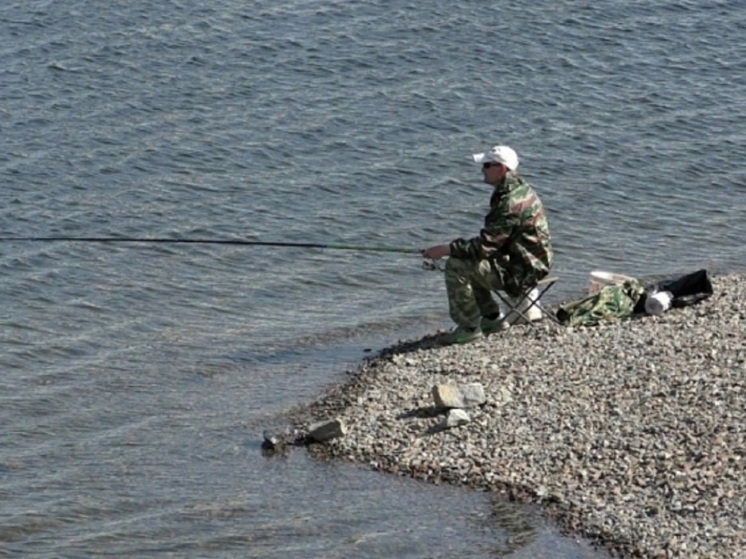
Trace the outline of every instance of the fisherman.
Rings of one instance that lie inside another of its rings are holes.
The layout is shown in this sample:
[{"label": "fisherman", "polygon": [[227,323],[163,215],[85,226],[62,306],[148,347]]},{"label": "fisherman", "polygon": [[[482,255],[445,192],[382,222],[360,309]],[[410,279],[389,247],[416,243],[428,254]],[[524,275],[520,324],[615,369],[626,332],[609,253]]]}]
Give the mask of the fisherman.
[{"label": "fisherman", "polygon": [[450,316],[457,326],[451,337],[452,343],[468,343],[510,325],[492,296],[492,291],[503,291],[513,300],[527,289],[533,288],[537,282],[548,275],[554,259],[548,225],[543,205],[531,186],[517,172],[519,161],[516,152],[508,146],[498,145],[485,152],[472,155],[474,162],[482,164],[483,181],[493,187],[489,210],[479,235],[467,240],[459,238],[447,244],[435,245],[422,251],[423,257],[434,260],[449,257],[445,267],[445,277]]}]

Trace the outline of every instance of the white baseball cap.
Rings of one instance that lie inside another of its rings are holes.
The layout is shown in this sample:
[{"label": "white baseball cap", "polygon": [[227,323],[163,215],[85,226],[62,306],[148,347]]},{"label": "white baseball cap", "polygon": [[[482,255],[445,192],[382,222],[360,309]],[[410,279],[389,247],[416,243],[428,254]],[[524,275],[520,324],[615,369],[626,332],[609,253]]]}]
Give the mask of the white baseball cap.
[{"label": "white baseball cap", "polygon": [[473,154],[473,158],[476,163],[495,162],[503,164],[512,171],[516,171],[519,164],[517,153],[513,149],[508,146],[503,145],[499,145],[491,148],[488,152]]}]

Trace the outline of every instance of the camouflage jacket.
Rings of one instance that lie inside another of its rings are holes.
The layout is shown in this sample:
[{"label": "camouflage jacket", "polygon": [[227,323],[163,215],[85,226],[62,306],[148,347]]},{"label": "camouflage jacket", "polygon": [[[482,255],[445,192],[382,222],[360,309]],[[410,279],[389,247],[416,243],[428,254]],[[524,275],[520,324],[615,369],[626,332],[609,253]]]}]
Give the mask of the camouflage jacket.
[{"label": "camouflage jacket", "polygon": [[484,226],[479,235],[469,240],[457,239],[450,243],[450,256],[463,259],[491,259],[513,277],[516,284],[520,287],[528,282],[537,281],[547,275],[553,263],[554,257],[548,225],[543,205],[531,186],[516,173],[508,173],[501,183],[495,187],[490,202],[490,212],[485,216]]}]

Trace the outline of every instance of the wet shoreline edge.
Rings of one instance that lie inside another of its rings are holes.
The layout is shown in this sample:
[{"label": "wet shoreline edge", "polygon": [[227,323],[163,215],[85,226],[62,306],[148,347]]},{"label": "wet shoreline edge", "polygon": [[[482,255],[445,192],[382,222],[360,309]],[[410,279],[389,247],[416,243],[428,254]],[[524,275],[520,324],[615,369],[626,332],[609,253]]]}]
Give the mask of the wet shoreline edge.
[{"label": "wet shoreline edge", "polygon": [[[444,332],[398,343],[363,361],[344,383],[332,387],[316,401],[293,409],[288,415],[299,430],[311,421],[339,417],[349,427],[346,437],[308,447],[311,454],[321,459],[345,459],[380,471],[438,484],[446,483],[499,494],[511,500],[540,505],[566,534],[585,537],[620,557],[735,557],[746,548],[746,529],[744,424],[746,417],[746,315],[746,274],[730,274],[714,277],[715,295],[699,304],[652,317],[610,322],[595,327],[555,330],[547,323],[537,331],[520,326],[467,346],[443,346]],[[432,406],[431,389],[436,383],[482,382],[489,399],[467,425],[438,433],[430,431],[443,415]]]}]

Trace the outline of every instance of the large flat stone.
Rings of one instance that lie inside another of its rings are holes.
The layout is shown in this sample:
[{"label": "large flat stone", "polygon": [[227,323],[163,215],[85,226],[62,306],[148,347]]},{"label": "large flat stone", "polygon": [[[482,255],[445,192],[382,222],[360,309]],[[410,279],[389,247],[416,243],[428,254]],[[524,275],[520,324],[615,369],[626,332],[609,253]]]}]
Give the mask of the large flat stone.
[{"label": "large flat stone", "polygon": [[432,390],[433,397],[436,407],[447,409],[457,408],[466,409],[476,407],[485,403],[486,399],[483,387],[481,383],[471,383],[463,385],[443,384],[435,385]]}]

